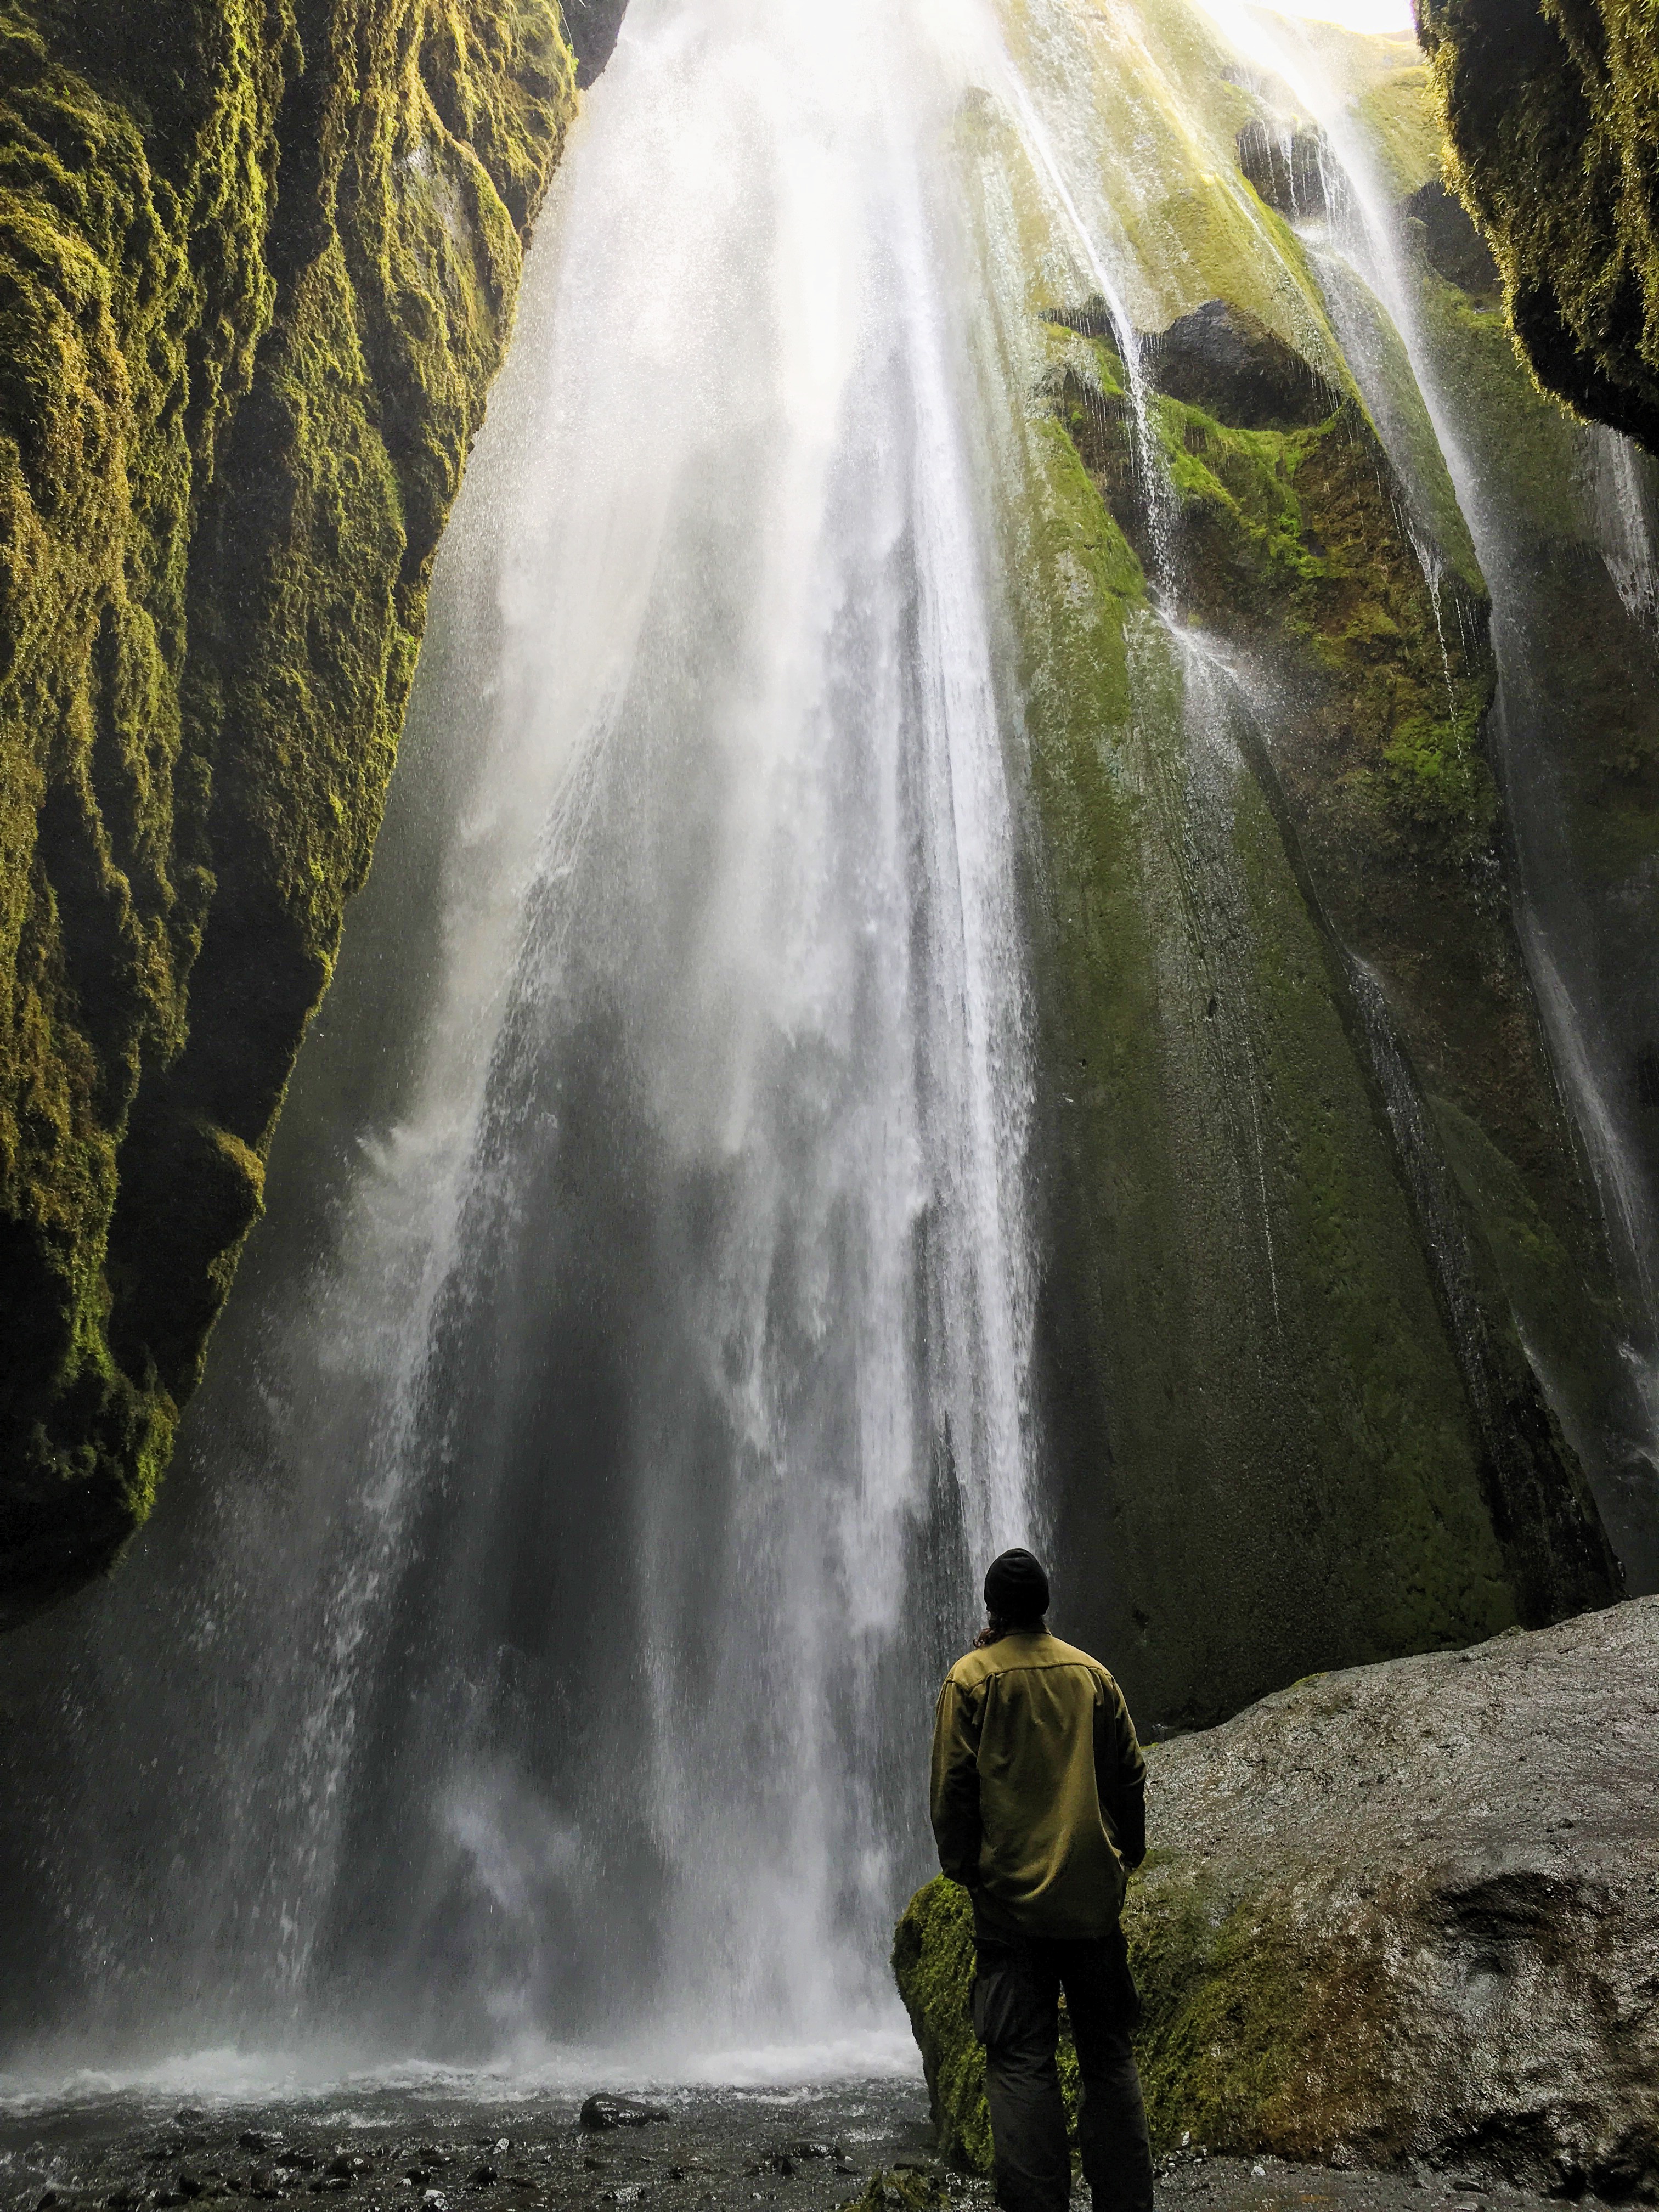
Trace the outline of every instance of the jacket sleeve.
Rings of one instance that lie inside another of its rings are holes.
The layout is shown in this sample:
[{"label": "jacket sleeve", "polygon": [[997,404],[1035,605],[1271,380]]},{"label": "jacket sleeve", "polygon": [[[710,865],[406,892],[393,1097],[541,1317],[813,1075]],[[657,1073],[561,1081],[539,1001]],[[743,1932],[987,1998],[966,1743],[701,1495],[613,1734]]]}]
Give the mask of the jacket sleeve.
[{"label": "jacket sleeve", "polygon": [[1119,1854],[1130,1869],[1138,1867],[1146,1856],[1146,1762],[1126,1701],[1115,1680],[1107,1675],[1096,1713],[1096,1771],[1102,1806],[1109,1819]]},{"label": "jacket sleeve", "polygon": [[970,1695],[947,1676],[937,1704],[931,1770],[931,1816],[941,1869],[947,1876],[970,1888],[977,1883],[981,1843],[977,1759],[981,1717]]}]

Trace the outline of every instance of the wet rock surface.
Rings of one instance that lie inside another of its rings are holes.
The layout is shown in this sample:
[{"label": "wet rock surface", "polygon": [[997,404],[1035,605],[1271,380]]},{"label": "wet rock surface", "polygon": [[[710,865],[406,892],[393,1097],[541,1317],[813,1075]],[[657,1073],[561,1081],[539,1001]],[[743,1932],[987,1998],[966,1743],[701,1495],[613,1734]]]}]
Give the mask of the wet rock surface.
[{"label": "wet rock surface", "polygon": [[1218,298],[1206,302],[1143,340],[1148,372],[1158,390],[1187,404],[1201,407],[1225,422],[1245,428],[1291,429],[1321,424],[1341,404],[1341,398],[1294,349],[1249,312]]},{"label": "wet rock surface", "polygon": [[[661,2098],[662,2121],[646,2130],[600,2138],[580,2127],[577,2099],[553,2098],[433,2110],[406,2096],[356,2096],[334,2105],[157,2116],[123,2100],[0,2118],[0,2212],[135,2212],[207,2202],[343,2199],[368,2212],[462,2212],[462,2208],[659,2208],[667,2212],[858,2206],[860,2212],[991,2212],[989,2182],[949,2171],[933,2154],[921,2084],[880,2081],[787,2093],[671,2092]],[[1320,2170],[1269,2160],[1213,2157],[1191,2144],[1159,2161],[1158,2212],[1530,2212],[1539,2200],[1460,2174]]]},{"label": "wet rock surface", "polygon": [[[1190,2142],[1349,2166],[1425,2168],[1468,2183],[1468,2198],[1505,2187],[1659,2202],[1659,1600],[1645,1598],[1530,1634],[1513,1630],[1480,1646],[1310,1677],[1218,1728],[1152,1747],[1146,1867],[1132,1885],[1124,1918],[1144,2010],[1137,2045],[1156,2147]],[[982,2091],[960,2017],[972,1964],[954,1885],[921,1891],[901,1924],[894,1960],[939,2092],[941,2124],[973,2149]]]},{"label": "wet rock surface", "polygon": [[605,2131],[620,2128],[632,2128],[667,2121],[670,2116],[665,2108],[632,2098],[598,2093],[585,2100],[579,2113],[579,2126],[590,2131]]}]

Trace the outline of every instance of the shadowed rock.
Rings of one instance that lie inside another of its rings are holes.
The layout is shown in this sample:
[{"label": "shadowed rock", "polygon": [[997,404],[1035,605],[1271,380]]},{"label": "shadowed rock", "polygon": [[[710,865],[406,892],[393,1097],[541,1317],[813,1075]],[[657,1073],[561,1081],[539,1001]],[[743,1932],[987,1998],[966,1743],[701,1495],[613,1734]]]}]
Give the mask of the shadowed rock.
[{"label": "shadowed rock", "polygon": [[1437,179],[1431,179],[1402,202],[1402,212],[1408,221],[1421,226],[1421,251],[1436,272],[1479,301],[1495,303],[1501,287],[1500,275],[1491,251],[1461,203]]},{"label": "shadowed rock", "polygon": [[1253,119],[1239,131],[1236,143],[1238,166],[1266,204],[1292,219],[1322,216],[1329,213],[1330,181],[1324,157],[1324,143],[1318,131],[1303,127],[1289,133],[1275,133],[1259,119]]},{"label": "shadowed rock", "polygon": [[1210,301],[1144,341],[1146,372],[1160,391],[1184,403],[1201,407],[1221,421],[1239,428],[1285,429],[1311,426],[1329,418],[1340,399],[1299,355],[1250,313],[1224,300]]}]

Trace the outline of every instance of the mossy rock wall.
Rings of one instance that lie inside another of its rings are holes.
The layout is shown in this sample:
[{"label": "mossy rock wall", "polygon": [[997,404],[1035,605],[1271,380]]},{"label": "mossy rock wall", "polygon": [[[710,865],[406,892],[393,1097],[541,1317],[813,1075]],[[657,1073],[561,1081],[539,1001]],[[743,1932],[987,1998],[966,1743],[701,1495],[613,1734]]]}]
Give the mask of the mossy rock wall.
[{"label": "mossy rock wall", "polygon": [[1659,133],[1659,59],[1650,10],[1636,0],[1424,0],[1419,20],[1446,131],[1451,176],[1490,245],[1500,273],[1510,327],[1540,384],[1577,410],[1638,439],[1650,452],[1659,452],[1659,218],[1650,179]]},{"label": "mossy rock wall", "polygon": [[[1499,288],[1461,206],[1437,182],[1443,142],[1431,109],[1421,107],[1412,143],[1401,130],[1403,262],[1430,372],[1458,445],[1500,619],[1494,633],[1504,666],[1505,712],[1500,764],[1511,819],[1524,852],[1528,901],[1589,1054],[1599,1094],[1592,1140],[1602,1155],[1609,1216],[1626,1218],[1622,1316],[1603,1282],[1568,1301],[1533,1277],[1540,1248],[1505,1203],[1487,1209],[1515,1224],[1498,1238],[1507,1276],[1534,1340],[1547,1346],[1555,1392],[1596,1480],[1609,1525],[1637,1589],[1659,1583],[1658,1472],[1652,1463],[1651,1417],[1638,1383],[1652,1328],[1645,1253],[1659,1210],[1659,973],[1650,954],[1659,934],[1659,591],[1653,552],[1659,466],[1606,428],[1576,423],[1530,377],[1511,347]],[[1466,1182],[1499,1171],[1469,1158]],[[1621,1339],[1638,1346],[1635,1359],[1620,1354]]]},{"label": "mossy rock wall", "polygon": [[15,1618],[100,1569],[146,1513],[261,1195],[264,1156],[296,1049],[329,979],[346,902],[366,875],[419,641],[430,562],[511,324],[524,244],[574,107],[574,63],[552,0],[190,0],[157,15],[101,0],[6,0],[0,21],[0,1620]]},{"label": "mossy rock wall", "polygon": [[[1457,1642],[1606,1601],[1619,1575],[1559,1413],[1558,1381],[1576,1362],[1605,1395],[1617,1341],[1608,1255],[1556,1083],[1513,920],[1514,880],[1489,724],[1495,673],[1486,583],[1425,405],[1395,337],[1388,439],[1360,392],[1302,241],[1238,167],[1254,102],[1204,28],[1158,5],[1103,112],[1097,184],[1073,167],[1075,203],[1122,234],[1116,303],[1065,289],[1066,225],[1044,232],[1042,198],[986,185],[984,222],[1003,258],[1023,260],[1032,341],[1024,497],[1006,519],[1028,767],[1027,860],[1041,1058],[1039,1387],[1057,1510],[1053,1546],[1069,1615],[1159,1725],[1200,1724],[1311,1668]],[[1363,100],[1382,111],[1403,172],[1425,72],[1355,40]],[[1218,204],[1181,228],[1153,186],[1183,169],[1194,199]]]},{"label": "mossy rock wall", "polygon": [[[1486,1224],[1463,1201],[1435,1121],[1438,1098],[1512,1168],[1526,1216],[1565,1282],[1598,1260],[1583,1188],[1560,1117],[1504,896],[1497,794],[1480,738],[1491,684],[1480,603],[1446,573],[1438,611],[1376,437],[1351,401],[1301,429],[1240,429],[1174,399],[1154,403],[1175,495],[1156,520],[1139,493],[1120,363],[1101,340],[1061,346],[1035,447],[1043,475],[1024,573],[1041,579],[1024,617],[1049,1139],[1050,1262],[1041,1331],[1064,1512],[1057,1547],[1073,1599],[1158,1722],[1204,1721],[1307,1668],[1474,1637],[1605,1598],[1615,1575],[1581,1479],[1522,1351]],[[1144,562],[1156,526],[1173,545],[1193,629],[1169,628],[1148,604]]]}]

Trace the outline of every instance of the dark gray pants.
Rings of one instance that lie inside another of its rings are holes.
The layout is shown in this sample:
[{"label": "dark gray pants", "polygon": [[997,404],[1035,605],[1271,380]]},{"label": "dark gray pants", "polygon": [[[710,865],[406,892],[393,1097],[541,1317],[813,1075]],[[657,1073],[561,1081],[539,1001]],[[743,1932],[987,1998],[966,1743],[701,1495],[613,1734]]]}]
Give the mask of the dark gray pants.
[{"label": "dark gray pants", "polygon": [[1059,1993],[1063,1986],[1079,2069],[1079,2132],[1082,2164],[1097,2212],[1153,2212],[1152,2171],[1145,2109],[1129,2039],[1139,2013],[1121,1930],[1091,1940],[1044,1940],[995,1934],[981,1927],[976,1936],[978,1962],[973,1999],[974,2029],[986,2049],[988,2094],[994,2140],[998,2203],[1005,2212],[1066,2212],[1071,2192],[1071,2166],[1056,2061]]}]

